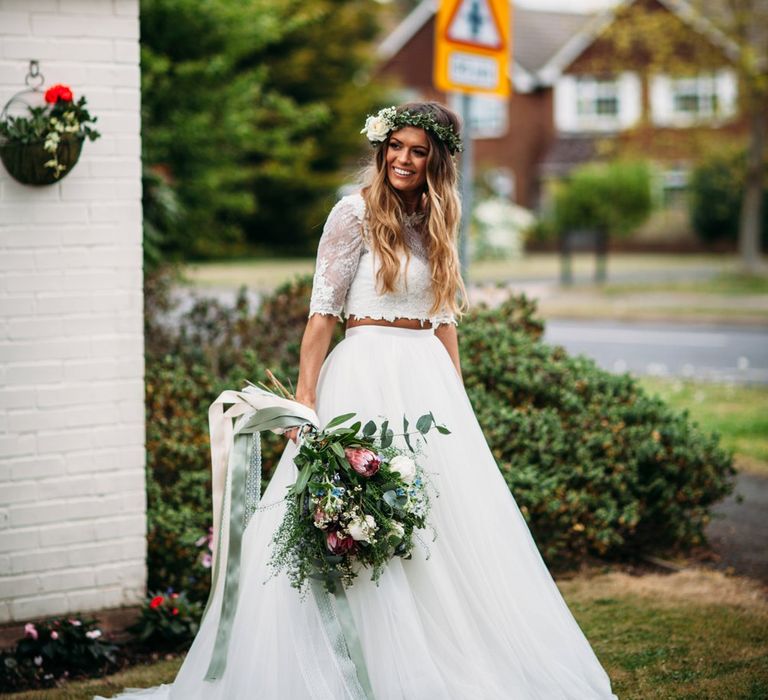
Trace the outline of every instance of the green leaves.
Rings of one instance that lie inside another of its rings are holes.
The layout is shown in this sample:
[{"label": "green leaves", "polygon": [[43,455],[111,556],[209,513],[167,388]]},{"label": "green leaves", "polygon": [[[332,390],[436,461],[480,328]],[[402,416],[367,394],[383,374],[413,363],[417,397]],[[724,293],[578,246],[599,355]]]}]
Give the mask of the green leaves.
[{"label": "green leaves", "polygon": [[353,413],[348,413],[336,417],[332,419],[328,422],[324,428],[325,432],[349,420],[357,414]]}]

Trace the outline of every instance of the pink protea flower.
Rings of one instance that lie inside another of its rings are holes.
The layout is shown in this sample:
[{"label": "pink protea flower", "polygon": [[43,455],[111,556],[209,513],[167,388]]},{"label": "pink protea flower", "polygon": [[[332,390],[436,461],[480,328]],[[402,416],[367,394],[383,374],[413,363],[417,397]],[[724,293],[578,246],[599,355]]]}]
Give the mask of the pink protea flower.
[{"label": "pink protea flower", "polygon": [[38,640],[38,631],[33,623],[26,623],[24,627],[24,633],[26,637],[30,637],[34,640]]},{"label": "pink protea flower", "polygon": [[365,477],[371,477],[380,469],[381,461],[376,454],[369,450],[362,448],[353,448],[347,447],[344,451],[347,460],[355,471]]},{"label": "pink protea flower", "polygon": [[353,552],[356,548],[356,541],[351,537],[344,537],[335,531],[326,532],[326,544],[328,549],[332,554],[339,555],[345,555]]}]

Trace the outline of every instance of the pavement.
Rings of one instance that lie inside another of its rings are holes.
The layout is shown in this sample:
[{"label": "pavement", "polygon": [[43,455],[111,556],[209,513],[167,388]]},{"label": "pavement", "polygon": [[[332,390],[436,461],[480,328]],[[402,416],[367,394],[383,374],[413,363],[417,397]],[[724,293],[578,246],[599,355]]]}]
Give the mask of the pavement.
[{"label": "pavement", "polygon": [[708,525],[705,532],[711,548],[712,558],[706,564],[720,570],[729,570],[737,574],[752,577],[768,585],[768,478],[743,472],[737,475],[736,487],[733,493],[712,509],[713,519]]}]

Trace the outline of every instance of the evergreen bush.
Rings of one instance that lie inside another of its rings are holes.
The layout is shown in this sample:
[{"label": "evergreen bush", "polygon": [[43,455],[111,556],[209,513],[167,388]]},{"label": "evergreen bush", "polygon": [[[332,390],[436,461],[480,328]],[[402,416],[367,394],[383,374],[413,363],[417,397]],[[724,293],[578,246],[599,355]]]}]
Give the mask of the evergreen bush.
[{"label": "evergreen bush", "polygon": [[[691,224],[703,242],[730,241],[737,242],[745,176],[746,158],[743,149],[737,150],[714,152],[702,160],[692,171],[689,183],[689,201]],[[763,217],[761,227],[762,247],[768,246],[768,184],[763,191]]]}]

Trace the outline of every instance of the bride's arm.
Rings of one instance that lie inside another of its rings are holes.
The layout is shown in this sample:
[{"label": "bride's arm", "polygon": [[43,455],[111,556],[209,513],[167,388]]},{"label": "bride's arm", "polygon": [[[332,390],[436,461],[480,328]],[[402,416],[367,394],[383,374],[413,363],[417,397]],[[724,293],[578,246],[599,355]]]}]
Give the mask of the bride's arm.
[{"label": "bride's arm", "polygon": [[443,343],[454,365],[459,376],[463,383],[463,378],[460,363],[457,330],[455,325],[448,323],[441,324],[435,328],[435,336]]},{"label": "bride's arm", "polygon": [[300,353],[299,373],[296,392],[296,400],[314,409],[316,402],[316,388],[320,370],[327,353],[335,326],[338,320],[335,316],[315,313],[309,319],[306,325],[302,339]]},{"label": "bride's arm", "polygon": [[[299,402],[315,410],[316,406],[316,388],[320,370],[328,350],[334,329],[338,319],[331,315],[313,314],[309,319],[305,327],[300,348],[299,371],[295,399]],[[285,436],[296,443],[298,431],[295,427],[285,431]]]}]

